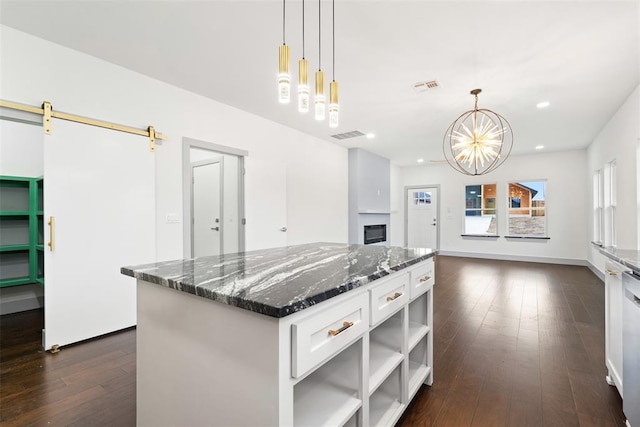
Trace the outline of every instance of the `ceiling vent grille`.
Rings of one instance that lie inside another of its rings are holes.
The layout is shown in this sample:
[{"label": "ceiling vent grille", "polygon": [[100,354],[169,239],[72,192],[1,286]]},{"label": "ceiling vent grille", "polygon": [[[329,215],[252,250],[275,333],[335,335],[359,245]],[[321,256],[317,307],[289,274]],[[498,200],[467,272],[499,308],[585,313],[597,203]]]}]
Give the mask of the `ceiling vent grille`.
[{"label": "ceiling vent grille", "polygon": [[432,81],[428,81],[418,82],[413,84],[412,87],[417,93],[421,93],[430,90],[436,89],[440,87],[441,86],[439,82],[435,80],[430,80]]},{"label": "ceiling vent grille", "polygon": [[353,131],[331,135],[331,137],[340,140],[352,138],[362,136],[365,134],[360,131],[356,130]]}]

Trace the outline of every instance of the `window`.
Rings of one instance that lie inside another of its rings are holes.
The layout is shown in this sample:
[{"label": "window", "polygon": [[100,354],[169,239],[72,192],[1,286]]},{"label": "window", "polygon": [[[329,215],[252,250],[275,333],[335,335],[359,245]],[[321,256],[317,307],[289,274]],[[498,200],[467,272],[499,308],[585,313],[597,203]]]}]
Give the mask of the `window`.
[{"label": "window", "polygon": [[508,199],[507,212],[508,210],[508,236],[521,237],[547,237],[546,186],[546,181],[530,181],[510,182],[507,189]]},{"label": "window", "polygon": [[604,220],[603,210],[604,204],[604,196],[603,192],[604,184],[604,174],[602,168],[594,173],[593,178],[593,241],[599,244],[604,244],[603,230],[604,230],[603,224]]},{"label": "window", "polygon": [[608,246],[616,247],[617,243],[616,238],[616,197],[617,185],[616,181],[617,167],[615,160],[605,165],[605,179],[607,182],[607,190],[605,193],[605,201],[604,206],[605,222],[606,226],[605,230],[603,243]]},{"label": "window", "polygon": [[465,235],[497,235],[496,194],[497,184],[486,184],[484,185],[467,185],[465,188]]},{"label": "window", "polygon": [[413,193],[413,198],[414,204],[418,206],[431,204],[431,193],[429,192],[420,191],[416,191],[414,192]]}]

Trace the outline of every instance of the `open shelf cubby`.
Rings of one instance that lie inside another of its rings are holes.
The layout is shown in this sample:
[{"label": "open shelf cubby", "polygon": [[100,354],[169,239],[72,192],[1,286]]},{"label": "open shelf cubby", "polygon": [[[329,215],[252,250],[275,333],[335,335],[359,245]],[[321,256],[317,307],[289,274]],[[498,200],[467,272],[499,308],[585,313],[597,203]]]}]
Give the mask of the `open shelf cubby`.
[{"label": "open shelf cubby", "polygon": [[404,406],[402,403],[402,393],[401,366],[397,366],[375,392],[371,396],[369,401],[370,413],[370,426],[391,426],[395,424],[402,413]]},{"label": "open shelf cubby", "polygon": [[427,340],[421,340],[409,354],[408,363],[408,384],[409,400],[411,400],[420,387],[425,381],[431,370],[431,367],[427,365]]},{"label": "open shelf cubby", "polygon": [[369,369],[370,373],[369,384],[369,394],[373,393],[385,380],[389,375],[403,360],[402,347],[403,331],[402,318],[405,310],[401,310],[378,326],[370,332]]},{"label": "open shelf cubby", "polygon": [[360,396],[360,369],[362,346],[362,339],[360,339],[306,377],[294,386],[294,425],[299,426],[341,426],[346,424],[362,406],[362,396]]},{"label": "open shelf cubby", "polygon": [[43,283],[44,261],[39,259],[38,252],[43,252],[44,239],[43,234],[44,222],[42,212],[43,206],[43,178],[0,176],[0,287],[5,287],[23,285],[34,283]]},{"label": "open shelf cubby", "polygon": [[428,323],[428,314],[427,293],[424,293],[409,304],[409,320],[408,347],[410,352],[430,331],[430,327]]}]

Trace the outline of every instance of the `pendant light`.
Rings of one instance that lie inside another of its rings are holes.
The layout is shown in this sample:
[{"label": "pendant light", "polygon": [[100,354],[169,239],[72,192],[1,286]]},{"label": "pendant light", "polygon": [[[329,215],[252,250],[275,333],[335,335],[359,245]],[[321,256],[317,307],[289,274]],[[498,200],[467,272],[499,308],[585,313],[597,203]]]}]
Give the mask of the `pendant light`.
[{"label": "pendant light", "polygon": [[321,121],[325,119],[325,106],[324,83],[324,73],[321,68],[321,0],[318,0],[318,23],[319,21],[318,30],[319,35],[318,38],[319,51],[318,49],[319,63],[318,71],[315,72],[315,97],[314,101],[315,105],[315,120]]},{"label": "pendant light", "polygon": [[299,60],[298,67],[299,74],[298,83],[298,112],[305,113],[309,111],[309,95],[308,72],[308,68],[309,66],[308,61],[305,57],[305,0],[302,0],[302,59]]},{"label": "pendant light", "polygon": [[443,146],[445,157],[450,166],[464,174],[473,176],[486,174],[494,170],[502,164],[510,154],[513,143],[513,132],[511,126],[505,118],[491,110],[478,108],[478,95],[482,89],[474,89],[470,93],[475,96],[475,109],[464,112],[450,125],[444,137]]},{"label": "pendant light", "polygon": [[279,67],[278,80],[279,102],[287,105],[290,101],[290,86],[289,57],[289,46],[286,45],[285,38],[285,16],[286,6],[285,4],[286,0],[283,0],[283,17],[282,24],[283,42],[281,46],[279,46]]},{"label": "pendant light", "polygon": [[339,123],[339,115],[338,92],[338,84],[335,80],[335,0],[332,0],[332,51],[333,55],[332,62],[332,82],[330,83],[329,118],[329,126],[332,128],[338,127]]}]

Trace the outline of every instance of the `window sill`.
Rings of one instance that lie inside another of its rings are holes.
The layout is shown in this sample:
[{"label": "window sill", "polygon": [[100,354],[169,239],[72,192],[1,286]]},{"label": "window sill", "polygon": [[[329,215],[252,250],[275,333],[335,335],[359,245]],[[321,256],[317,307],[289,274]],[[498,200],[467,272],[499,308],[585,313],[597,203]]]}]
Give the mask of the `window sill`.
[{"label": "window sill", "polygon": [[461,234],[461,237],[465,238],[469,237],[474,238],[497,238],[501,237],[499,235],[487,234]]},{"label": "window sill", "polygon": [[550,240],[550,237],[544,236],[518,236],[508,235],[503,237],[510,239],[523,239],[542,240]]}]

